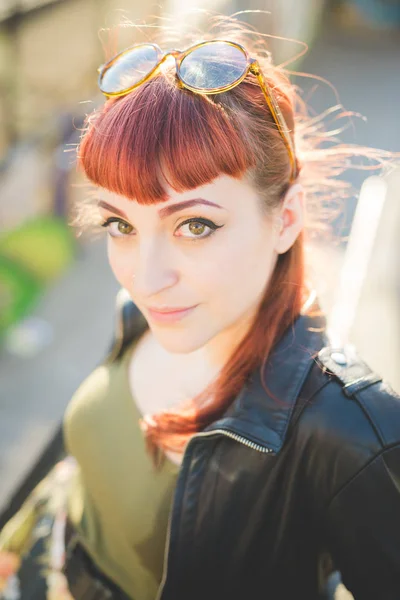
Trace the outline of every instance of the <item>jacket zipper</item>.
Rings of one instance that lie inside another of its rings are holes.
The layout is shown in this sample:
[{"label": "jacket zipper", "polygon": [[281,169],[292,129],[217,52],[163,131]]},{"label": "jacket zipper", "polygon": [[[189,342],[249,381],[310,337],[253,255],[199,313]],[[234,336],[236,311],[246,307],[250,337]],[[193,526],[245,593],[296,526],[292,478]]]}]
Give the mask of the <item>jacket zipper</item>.
[{"label": "jacket zipper", "polygon": [[[274,451],[270,448],[257,444],[244,437],[225,429],[216,429],[209,432],[201,432],[193,436],[192,437],[189,443],[194,439],[202,437],[211,437],[214,435],[223,435],[235,440],[248,447],[262,453],[273,453]],[[167,535],[164,554],[163,574],[159,589],[155,600],[161,600],[161,598],[165,584],[167,575],[167,570],[169,550],[170,535],[171,531],[172,511],[171,507],[169,514],[167,529]],[[183,464],[185,457],[186,450],[181,463]]]}]

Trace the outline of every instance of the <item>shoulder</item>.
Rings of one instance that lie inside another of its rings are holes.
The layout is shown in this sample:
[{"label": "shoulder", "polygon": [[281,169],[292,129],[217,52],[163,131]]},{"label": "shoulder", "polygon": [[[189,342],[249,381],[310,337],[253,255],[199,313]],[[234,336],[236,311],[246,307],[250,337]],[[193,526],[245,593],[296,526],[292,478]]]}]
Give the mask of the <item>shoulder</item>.
[{"label": "shoulder", "polygon": [[64,436],[67,448],[71,452],[71,445],[74,445],[73,440],[81,438],[86,435],[89,429],[91,429],[98,413],[99,409],[109,395],[112,366],[100,365],[93,370],[81,383],[74,393],[68,405],[64,414],[63,424]]},{"label": "shoulder", "polygon": [[[366,363],[359,355],[354,347],[350,345],[338,350],[328,346],[320,350],[316,358],[316,369],[320,372],[325,384],[316,394],[309,407],[314,406],[321,417],[325,414],[330,417],[330,422],[334,433],[338,435],[345,434],[347,425],[353,425],[351,432],[355,440],[368,432],[371,437],[375,439],[377,450],[393,444],[400,441],[400,397],[387,382]],[[333,414],[339,415],[337,419],[332,420]]]},{"label": "shoulder", "polygon": [[328,497],[333,495],[344,485],[376,459],[395,448],[400,447],[400,396],[376,373],[369,367],[352,346],[345,347],[339,350],[328,346],[318,352],[307,385],[316,391],[305,402],[304,407],[297,424],[296,438],[302,443],[309,477],[318,482]]},{"label": "shoulder", "polygon": [[65,412],[63,424],[64,437],[66,445],[69,451],[75,448],[80,441],[102,426],[107,418],[112,418],[111,412],[115,410],[116,398],[125,393],[124,362],[127,352],[141,332],[147,328],[147,323],[142,314],[133,302],[125,289],[121,288],[116,296],[114,317],[115,323],[114,333],[108,352],[101,362],[83,381],[76,390],[71,399]]}]

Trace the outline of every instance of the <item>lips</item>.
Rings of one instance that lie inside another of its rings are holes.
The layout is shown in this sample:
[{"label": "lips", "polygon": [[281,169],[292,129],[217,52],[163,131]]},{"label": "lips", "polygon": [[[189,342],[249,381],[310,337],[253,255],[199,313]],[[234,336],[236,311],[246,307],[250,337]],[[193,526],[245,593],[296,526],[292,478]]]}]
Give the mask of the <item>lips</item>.
[{"label": "lips", "polygon": [[190,307],[177,309],[165,309],[162,311],[152,309],[148,309],[151,319],[156,322],[163,323],[170,323],[178,321],[182,319],[191,313],[198,305]]},{"label": "lips", "polygon": [[181,311],[187,310],[193,307],[173,307],[169,308],[159,309],[155,307],[149,307],[149,309],[148,310],[153,312],[165,314],[164,313],[180,312]]}]

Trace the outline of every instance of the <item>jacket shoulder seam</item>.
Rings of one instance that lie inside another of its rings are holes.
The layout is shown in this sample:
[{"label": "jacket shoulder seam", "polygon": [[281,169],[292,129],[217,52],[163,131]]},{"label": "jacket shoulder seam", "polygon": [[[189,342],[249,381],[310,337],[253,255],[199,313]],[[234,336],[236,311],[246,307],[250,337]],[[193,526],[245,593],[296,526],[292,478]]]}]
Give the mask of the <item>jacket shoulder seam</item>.
[{"label": "jacket shoulder seam", "polygon": [[368,459],[366,463],[359,468],[353,475],[336,490],[332,496],[328,501],[326,505],[326,511],[328,511],[335,500],[345,489],[351,485],[353,481],[359,477],[366,469],[378,459],[386,453],[394,448],[400,448],[400,440],[392,443],[385,446]]},{"label": "jacket shoulder seam", "polygon": [[318,359],[326,373],[328,373],[336,379],[341,385],[342,392],[350,401],[355,400],[367,419],[375,433],[383,448],[385,445],[385,436],[379,424],[373,416],[366,400],[365,395],[369,393],[371,388],[383,381],[382,377],[371,369],[358,355],[353,345],[348,345],[338,350],[328,346],[322,349],[318,354]]},{"label": "jacket shoulder seam", "polygon": [[344,394],[350,398],[363,389],[382,381],[382,377],[371,369],[368,364],[359,357],[354,347],[350,344],[339,348],[335,348],[331,346],[326,346],[319,351],[317,358],[325,371],[339,380],[342,385]]}]

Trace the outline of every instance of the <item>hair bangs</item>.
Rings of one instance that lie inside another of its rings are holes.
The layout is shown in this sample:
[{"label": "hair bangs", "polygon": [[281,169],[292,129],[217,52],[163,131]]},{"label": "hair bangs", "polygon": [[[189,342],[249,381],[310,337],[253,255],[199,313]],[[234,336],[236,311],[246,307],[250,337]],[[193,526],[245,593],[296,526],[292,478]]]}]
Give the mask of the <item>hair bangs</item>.
[{"label": "hair bangs", "polygon": [[255,164],[254,152],[246,137],[241,131],[237,117],[219,102],[215,102],[213,98],[181,89],[161,75],[144,84],[126,96],[107,101],[103,108],[90,117],[78,153],[78,160],[86,175],[94,184],[144,204],[167,200],[166,183],[179,192],[206,184],[222,174],[240,178],[247,169]]}]

